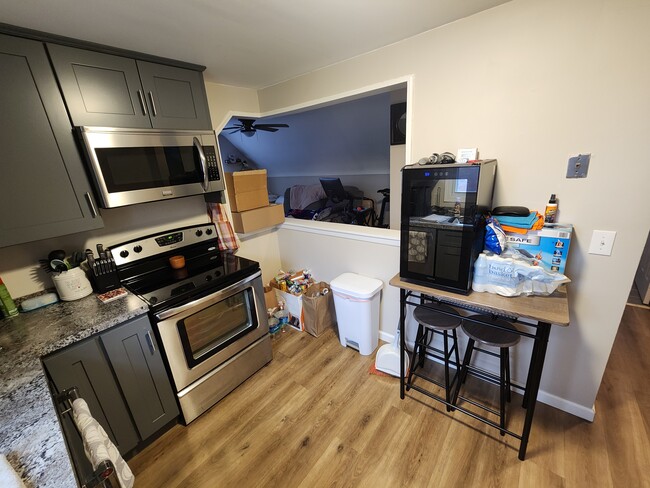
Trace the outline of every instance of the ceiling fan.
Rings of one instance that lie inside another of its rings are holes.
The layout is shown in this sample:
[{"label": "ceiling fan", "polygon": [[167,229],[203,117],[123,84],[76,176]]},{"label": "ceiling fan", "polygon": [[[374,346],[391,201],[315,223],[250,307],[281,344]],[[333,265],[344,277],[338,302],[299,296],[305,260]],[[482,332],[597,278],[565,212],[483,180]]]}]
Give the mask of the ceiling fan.
[{"label": "ceiling fan", "polygon": [[257,130],[272,132],[278,131],[278,128],[286,128],[290,127],[286,124],[255,124],[255,119],[249,119],[239,118],[240,124],[233,124],[235,125],[230,127],[226,127],[222,130],[231,130],[230,134],[234,133],[239,132],[248,137],[252,137]]}]

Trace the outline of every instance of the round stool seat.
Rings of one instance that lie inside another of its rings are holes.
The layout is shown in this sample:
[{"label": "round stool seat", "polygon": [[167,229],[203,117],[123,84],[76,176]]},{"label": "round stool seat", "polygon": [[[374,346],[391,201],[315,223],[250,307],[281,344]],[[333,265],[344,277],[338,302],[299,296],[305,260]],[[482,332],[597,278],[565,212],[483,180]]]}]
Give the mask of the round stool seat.
[{"label": "round stool seat", "polygon": [[421,305],[416,307],[413,314],[414,318],[420,325],[440,330],[449,330],[457,328],[462,323],[462,319],[457,316],[452,316],[441,313],[438,311],[443,311],[455,314],[457,313],[455,309],[449,306],[442,304],[430,304],[426,306]]},{"label": "round stool seat", "polygon": [[[502,348],[510,347],[516,345],[520,340],[520,335],[514,332],[510,332],[480,324],[466,319],[462,324],[462,328],[466,335],[478,342],[491,346]],[[495,319],[488,315],[475,315],[467,318],[473,318],[502,326],[513,331],[517,330],[514,325],[507,321],[499,318]]]}]

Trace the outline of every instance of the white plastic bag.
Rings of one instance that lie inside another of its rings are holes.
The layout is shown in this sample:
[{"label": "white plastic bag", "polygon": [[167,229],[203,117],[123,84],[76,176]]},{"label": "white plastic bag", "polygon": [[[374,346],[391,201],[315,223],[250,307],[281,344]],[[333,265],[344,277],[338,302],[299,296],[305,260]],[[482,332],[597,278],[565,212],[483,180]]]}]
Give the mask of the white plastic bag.
[{"label": "white plastic bag", "polygon": [[508,249],[500,256],[490,253],[480,253],[474,265],[474,272],[472,284],[472,290],[479,292],[488,292],[510,297],[525,295],[550,295],[562,284],[571,281],[564,275],[559,273],[547,271],[540,267],[532,264],[525,259],[515,250]]}]

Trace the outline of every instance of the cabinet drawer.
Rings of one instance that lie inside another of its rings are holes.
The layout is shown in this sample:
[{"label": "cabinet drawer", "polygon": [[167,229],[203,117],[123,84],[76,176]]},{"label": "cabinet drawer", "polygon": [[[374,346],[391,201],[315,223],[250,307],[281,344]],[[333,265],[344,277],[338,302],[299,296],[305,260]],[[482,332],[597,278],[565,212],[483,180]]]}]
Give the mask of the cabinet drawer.
[{"label": "cabinet drawer", "polygon": [[438,230],[438,246],[447,246],[456,247],[460,248],[462,243],[462,235],[463,235],[461,231]]}]

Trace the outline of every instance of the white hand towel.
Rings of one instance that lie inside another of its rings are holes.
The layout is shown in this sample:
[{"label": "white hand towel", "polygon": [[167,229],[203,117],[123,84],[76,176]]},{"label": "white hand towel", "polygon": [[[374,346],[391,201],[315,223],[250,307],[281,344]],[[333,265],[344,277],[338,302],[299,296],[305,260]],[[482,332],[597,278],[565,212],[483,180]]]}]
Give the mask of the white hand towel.
[{"label": "white hand towel", "polygon": [[4,488],[25,488],[25,486],[21,479],[9,463],[4,454],[0,454],[0,486]]},{"label": "white hand towel", "polygon": [[97,421],[92,417],[87,404],[83,399],[79,398],[72,403],[73,417],[75,423],[80,431],[86,455],[95,470],[101,461],[111,460],[115,467],[117,477],[122,488],[132,488],[134,484],[134,477],[128,465],[123,459],[115,446],[111,441],[105,431]]}]

